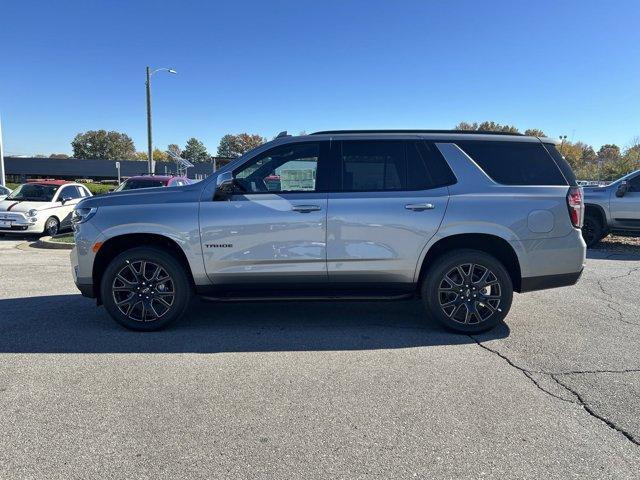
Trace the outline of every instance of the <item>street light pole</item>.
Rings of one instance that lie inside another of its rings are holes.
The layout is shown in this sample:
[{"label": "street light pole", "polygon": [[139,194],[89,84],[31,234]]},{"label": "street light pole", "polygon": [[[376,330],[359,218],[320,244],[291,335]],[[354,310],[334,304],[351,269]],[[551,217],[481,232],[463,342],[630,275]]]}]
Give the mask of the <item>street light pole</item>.
[{"label": "street light pole", "polygon": [[159,68],[152,71],[148,65],[146,68],[146,89],[147,111],[148,156],[148,162],[149,174],[153,174],[155,167],[153,159],[152,130],[151,96],[151,78],[153,74],[159,71],[167,71],[172,74],[178,73],[174,69],[168,68]]},{"label": "street light pole", "polygon": [[152,125],[151,102],[151,75],[150,68],[148,65],[146,68],[146,89],[147,111],[147,125],[148,147],[148,162],[149,174],[154,174],[154,169],[152,139]]}]

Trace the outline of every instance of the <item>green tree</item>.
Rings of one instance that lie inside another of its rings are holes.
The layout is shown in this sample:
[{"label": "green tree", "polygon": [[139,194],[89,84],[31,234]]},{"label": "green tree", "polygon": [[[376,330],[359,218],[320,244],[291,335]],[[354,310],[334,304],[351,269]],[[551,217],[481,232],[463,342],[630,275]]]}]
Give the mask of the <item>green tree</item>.
[{"label": "green tree", "polygon": [[480,123],[476,122],[471,123],[467,122],[461,122],[454,127],[455,130],[476,131],[491,131],[511,133],[518,133],[518,129],[514,126],[505,124],[505,125],[500,124],[496,122],[490,121],[484,121]]},{"label": "green tree", "polygon": [[533,128],[534,129],[527,129],[524,131],[524,135],[531,136],[540,137],[544,137],[546,136],[544,132],[542,130]]},{"label": "green tree", "polygon": [[71,144],[73,149],[73,157],[77,158],[92,159],[122,160],[134,158],[136,154],[134,143],[132,139],[127,135],[116,131],[97,130],[77,134]]},{"label": "green tree", "polygon": [[192,138],[187,141],[184,151],[182,153],[182,157],[188,160],[193,163],[201,163],[206,162],[210,160],[210,156],[205,147],[203,143],[195,138]]},{"label": "green tree", "polygon": [[69,157],[69,155],[60,153],[54,153],[49,156],[49,158],[62,159],[68,159]]},{"label": "green tree", "polygon": [[241,133],[236,135],[230,134],[224,135],[221,140],[217,150],[217,155],[221,157],[232,158],[238,157],[250,150],[266,142],[266,138],[256,134]]},{"label": "green tree", "polygon": [[157,148],[156,147],[153,151],[153,157],[154,161],[159,162],[166,162],[171,160],[166,152]]},{"label": "green tree", "polygon": [[179,156],[181,155],[182,151],[180,147],[176,144],[169,144],[167,148],[167,151],[171,152]]},{"label": "green tree", "polygon": [[138,153],[137,151],[132,159],[138,161],[148,161],[148,153],[146,152],[138,151]]}]

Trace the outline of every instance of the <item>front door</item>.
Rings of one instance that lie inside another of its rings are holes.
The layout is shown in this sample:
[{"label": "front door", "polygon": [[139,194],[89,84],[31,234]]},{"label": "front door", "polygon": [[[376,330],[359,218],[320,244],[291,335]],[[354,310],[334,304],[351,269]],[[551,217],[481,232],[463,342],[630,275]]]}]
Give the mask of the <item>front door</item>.
[{"label": "front door", "polygon": [[412,284],[418,260],[425,245],[438,229],[444,215],[448,200],[448,185],[452,182],[452,174],[435,145],[420,141],[336,141],[334,147],[337,159],[336,192],[329,195],[328,216],[328,243],[327,260],[329,280],[334,283],[375,283]]},{"label": "front door", "polygon": [[611,194],[610,207],[614,227],[621,229],[640,229],[640,173],[634,177],[628,180],[628,189],[624,196],[618,198],[614,189]]},{"label": "front door", "polygon": [[258,155],[234,171],[235,191],[228,200],[202,201],[200,208],[200,224],[203,255],[207,274],[213,284],[255,284],[275,286],[281,283],[326,282],[326,230],[327,194],[322,191],[323,161],[328,145],[324,142],[306,142],[279,146]]}]

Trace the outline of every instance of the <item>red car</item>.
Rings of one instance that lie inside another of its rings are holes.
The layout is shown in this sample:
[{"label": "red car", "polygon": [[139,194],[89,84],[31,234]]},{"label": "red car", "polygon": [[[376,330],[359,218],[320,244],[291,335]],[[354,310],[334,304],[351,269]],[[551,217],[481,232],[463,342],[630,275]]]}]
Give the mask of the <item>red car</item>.
[{"label": "red car", "polygon": [[180,186],[192,183],[188,178],[179,176],[144,175],[146,176],[135,176],[129,178],[118,186],[114,191],[121,191],[146,188]]}]

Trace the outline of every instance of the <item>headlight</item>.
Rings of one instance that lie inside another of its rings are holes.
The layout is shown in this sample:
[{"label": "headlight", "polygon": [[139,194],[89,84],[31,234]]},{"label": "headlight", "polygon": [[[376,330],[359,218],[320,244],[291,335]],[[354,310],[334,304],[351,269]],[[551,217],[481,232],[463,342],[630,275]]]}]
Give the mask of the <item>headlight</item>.
[{"label": "headlight", "polygon": [[71,220],[73,224],[78,224],[83,223],[90,219],[97,211],[97,208],[82,208],[74,209],[72,215]]},{"label": "headlight", "polygon": [[39,212],[35,209],[31,209],[26,213],[27,217],[36,217],[38,213]]}]

